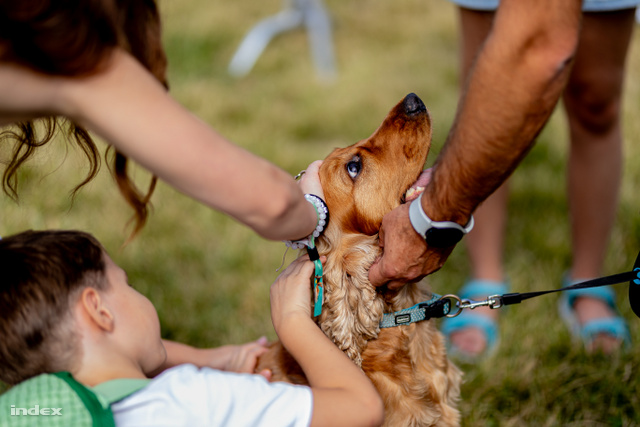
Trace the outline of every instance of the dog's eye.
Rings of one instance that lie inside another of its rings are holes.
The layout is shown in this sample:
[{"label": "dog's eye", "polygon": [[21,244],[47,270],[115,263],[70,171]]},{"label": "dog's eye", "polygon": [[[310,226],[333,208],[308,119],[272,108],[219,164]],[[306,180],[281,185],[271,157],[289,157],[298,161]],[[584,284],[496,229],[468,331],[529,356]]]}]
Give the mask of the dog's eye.
[{"label": "dog's eye", "polygon": [[356,178],[360,172],[361,168],[361,160],[359,156],[355,156],[351,161],[347,163],[346,168],[348,173],[352,179]]}]

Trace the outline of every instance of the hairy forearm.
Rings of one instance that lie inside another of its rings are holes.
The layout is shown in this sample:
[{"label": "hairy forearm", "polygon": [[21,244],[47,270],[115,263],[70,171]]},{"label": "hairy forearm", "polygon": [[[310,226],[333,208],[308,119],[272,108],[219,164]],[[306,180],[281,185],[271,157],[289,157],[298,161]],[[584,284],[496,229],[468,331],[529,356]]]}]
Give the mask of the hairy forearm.
[{"label": "hairy forearm", "polygon": [[182,192],[214,208],[226,213],[252,228],[264,237],[272,239],[293,239],[308,235],[315,225],[315,212],[307,202],[293,179],[276,166],[229,142],[171,98],[157,82],[131,57],[116,50],[111,65],[105,71],[79,82],[71,82],[69,115],[99,135],[123,153]]},{"label": "hairy forearm", "polygon": [[465,225],[472,211],[501,184],[513,171],[532,146],[535,138],[551,114],[564,88],[577,43],[580,19],[580,1],[504,0],[496,15],[493,30],[482,49],[466,83],[454,124],[444,148],[435,165],[432,178],[423,198],[424,211],[434,220],[452,220]]}]

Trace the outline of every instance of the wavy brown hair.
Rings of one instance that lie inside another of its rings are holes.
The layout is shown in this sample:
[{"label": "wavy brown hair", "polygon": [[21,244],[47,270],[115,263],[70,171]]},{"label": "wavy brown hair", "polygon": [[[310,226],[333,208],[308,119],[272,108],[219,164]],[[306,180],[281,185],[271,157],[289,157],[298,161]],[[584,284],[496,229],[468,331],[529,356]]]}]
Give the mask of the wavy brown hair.
[{"label": "wavy brown hair", "polygon": [[[0,61],[18,63],[48,74],[70,76],[81,76],[97,72],[103,67],[111,51],[117,47],[125,48],[167,88],[166,73],[167,62],[161,41],[161,24],[157,6],[154,0],[0,0]],[[2,185],[5,192],[16,200],[18,196],[18,169],[29,159],[36,149],[51,141],[58,131],[64,129],[68,135],[83,151],[89,161],[89,170],[85,178],[73,191],[73,195],[96,176],[100,167],[100,155],[95,143],[89,133],[83,128],[70,121],[54,117],[39,119],[43,126],[37,127],[33,121],[19,123],[14,127],[0,133],[0,141],[15,140],[13,152],[3,175]],[[115,149],[112,158],[112,170],[121,194],[135,211],[135,225],[132,236],[138,233],[147,220],[149,201],[157,180],[154,175],[146,193],[139,190],[128,175],[127,170],[128,158]]]}]

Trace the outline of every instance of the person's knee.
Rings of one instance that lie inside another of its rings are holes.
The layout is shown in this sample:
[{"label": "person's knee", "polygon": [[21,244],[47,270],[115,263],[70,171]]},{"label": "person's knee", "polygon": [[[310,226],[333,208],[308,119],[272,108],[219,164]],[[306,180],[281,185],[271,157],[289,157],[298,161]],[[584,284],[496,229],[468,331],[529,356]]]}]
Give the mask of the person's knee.
[{"label": "person's knee", "polygon": [[619,93],[617,91],[604,89],[602,90],[596,89],[586,83],[569,84],[565,91],[564,101],[569,120],[586,131],[593,134],[604,134],[610,132],[612,128],[618,125],[621,111],[621,105]]}]

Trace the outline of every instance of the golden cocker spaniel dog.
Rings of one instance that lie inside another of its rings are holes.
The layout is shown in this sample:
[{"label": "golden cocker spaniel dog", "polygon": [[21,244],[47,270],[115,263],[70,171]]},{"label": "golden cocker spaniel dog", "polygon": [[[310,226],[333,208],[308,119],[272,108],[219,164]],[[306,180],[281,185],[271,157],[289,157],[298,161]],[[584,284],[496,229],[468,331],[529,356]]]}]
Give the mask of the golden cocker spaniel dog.
[{"label": "golden cocker spaniel dog", "polygon": [[[409,94],[391,110],[379,128],[368,138],[348,147],[335,149],[324,161],[320,169],[320,178],[331,218],[323,234],[317,240],[318,252],[327,257],[324,267],[324,300],[322,313],[316,320],[323,332],[366,373],[382,396],[385,406],[385,425],[402,427],[415,426],[459,426],[459,413],[456,406],[460,391],[461,371],[447,359],[443,337],[431,320],[385,328],[379,328],[384,313],[392,313],[431,299],[431,293],[423,283],[410,283],[398,290],[373,287],[368,279],[368,269],[381,252],[378,243],[378,232],[384,215],[404,202],[407,191],[414,192],[412,185],[421,174],[431,144],[431,120],[423,102],[414,94]],[[285,381],[298,384],[307,384],[303,372],[278,341],[260,360],[257,370],[269,369],[273,372],[272,381]]]}]

